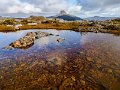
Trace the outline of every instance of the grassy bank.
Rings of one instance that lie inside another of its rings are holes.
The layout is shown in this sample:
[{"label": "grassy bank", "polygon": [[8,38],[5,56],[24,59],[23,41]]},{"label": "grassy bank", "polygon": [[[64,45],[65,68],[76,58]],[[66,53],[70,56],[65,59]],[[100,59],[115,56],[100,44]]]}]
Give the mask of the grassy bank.
[{"label": "grassy bank", "polygon": [[52,29],[65,30],[71,30],[79,28],[79,23],[57,23],[45,24],[41,24],[43,23],[36,25],[24,25],[20,27],[21,31],[23,28],[24,30],[29,29]]},{"label": "grassy bank", "polygon": [[0,25],[0,32],[7,32],[16,31],[14,28],[14,27],[2,25]]},{"label": "grassy bank", "polygon": [[[35,25],[24,25],[18,28],[21,30],[36,29],[50,29],[65,30],[71,30],[79,32],[94,32],[109,33],[119,35],[120,35],[120,29],[118,28],[112,27],[114,26],[109,26],[105,27],[105,26],[101,28],[94,26],[90,26],[92,25],[85,24],[78,22],[70,22],[66,23],[43,23]],[[2,25],[0,25],[0,32],[4,32],[17,31],[14,27]]]}]

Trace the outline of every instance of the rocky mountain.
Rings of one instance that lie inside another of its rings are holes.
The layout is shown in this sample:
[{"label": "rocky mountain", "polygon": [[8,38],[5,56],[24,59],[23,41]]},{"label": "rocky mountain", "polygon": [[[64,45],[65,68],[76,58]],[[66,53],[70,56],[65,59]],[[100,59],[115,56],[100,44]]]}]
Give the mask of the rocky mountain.
[{"label": "rocky mountain", "polygon": [[101,21],[110,20],[118,18],[119,17],[106,17],[94,16],[95,17],[91,17],[85,18],[85,20],[94,21]]},{"label": "rocky mountain", "polygon": [[70,21],[83,20],[79,17],[68,14],[63,10],[61,11],[60,12],[60,13],[54,16],[47,17],[50,18],[57,18],[65,20]]}]

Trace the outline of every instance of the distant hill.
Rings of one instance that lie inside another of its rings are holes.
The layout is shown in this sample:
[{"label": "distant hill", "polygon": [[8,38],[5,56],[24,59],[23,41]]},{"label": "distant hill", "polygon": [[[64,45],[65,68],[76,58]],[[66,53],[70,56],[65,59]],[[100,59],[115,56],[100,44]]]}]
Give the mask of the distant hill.
[{"label": "distant hill", "polygon": [[120,18],[115,18],[117,19],[112,19],[112,21],[115,21],[120,22]]},{"label": "distant hill", "polygon": [[96,16],[92,17],[85,18],[85,20],[86,20],[93,21],[91,20],[96,21],[101,21],[110,20],[118,18],[119,17],[105,17]]},{"label": "distant hill", "polygon": [[3,17],[1,16],[0,16],[1,19]]},{"label": "distant hill", "polygon": [[59,11],[61,12],[57,15],[48,17],[46,18],[57,18],[65,20],[70,21],[83,20],[79,17],[68,14],[63,10],[64,11]]}]

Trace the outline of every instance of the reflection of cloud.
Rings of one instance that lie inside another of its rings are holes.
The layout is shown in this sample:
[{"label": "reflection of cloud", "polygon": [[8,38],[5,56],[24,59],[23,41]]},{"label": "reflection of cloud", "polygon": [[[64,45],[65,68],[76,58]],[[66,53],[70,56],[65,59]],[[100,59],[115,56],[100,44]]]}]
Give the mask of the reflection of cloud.
[{"label": "reflection of cloud", "polygon": [[43,47],[49,43],[49,38],[47,37],[43,37],[35,41],[35,45],[40,46],[38,47]]},{"label": "reflection of cloud", "polygon": [[[26,32],[31,32],[32,31],[33,33],[33,30],[24,30],[22,31],[12,32],[4,33],[0,33],[0,38],[5,37],[11,38],[15,39],[13,38],[17,39],[18,37],[18,39],[26,35],[28,33]],[[35,31],[37,31],[36,29]]]},{"label": "reflection of cloud", "polygon": [[83,45],[87,42],[88,42],[89,36],[89,34],[82,33],[81,36],[80,40],[80,44]]},{"label": "reflection of cloud", "polygon": [[0,48],[4,47],[8,45],[12,42],[13,42],[18,39],[24,35],[24,32],[12,32],[8,33],[0,33]]},{"label": "reflection of cloud", "polygon": [[89,33],[85,35],[82,35],[81,38],[81,43],[80,41],[81,45],[83,45],[87,43],[95,44],[101,47],[101,46],[105,48],[103,49],[108,49],[114,51],[119,51],[120,53],[120,37],[117,37],[110,34],[96,33],[98,34],[94,33]]},{"label": "reflection of cloud", "polygon": [[57,41],[56,36],[46,36],[48,37],[43,37],[35,41],[35,45],[41,48],[41,47],[45,47],[43,46],[48,45],[52,43],[55,45],[57,44],[56,39]]},{"label": "reflection of cloud", "polygon": [[[4,33],[0,33],[0,48],[2,48],[10,44],[10,43],[15,41],[16,40],[17,40],[22,37],[26,35],[27,32],[30,32],[34,30],[26,30],[24,31],[20,31],[14,32]],[[36,30],[35,29],[35,31],[36,31]]]},{"label": "reflection of cloud", "polygon": [[41,30],[42,32],[46,32],[51,33],[55,35],[59,35],[61,32],[61,31],[50,29],[48,30]]}]

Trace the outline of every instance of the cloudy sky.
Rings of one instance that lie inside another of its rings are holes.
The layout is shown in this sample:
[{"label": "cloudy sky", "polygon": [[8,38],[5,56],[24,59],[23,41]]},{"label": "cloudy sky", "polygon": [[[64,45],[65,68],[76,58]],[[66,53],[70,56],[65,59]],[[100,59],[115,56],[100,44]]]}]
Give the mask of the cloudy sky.
[{"label": "cloudy sky", "polygon": [[10,15],[15,16],[19,15],[17,16],[34,15],[52,15],[57,14],[60,10],[64,10],[68,12],[69,14],[76,15],[82,17],[99,16],[109,16],[120,17],[120,0],[0,0],[0,15],[8,16]]}]

